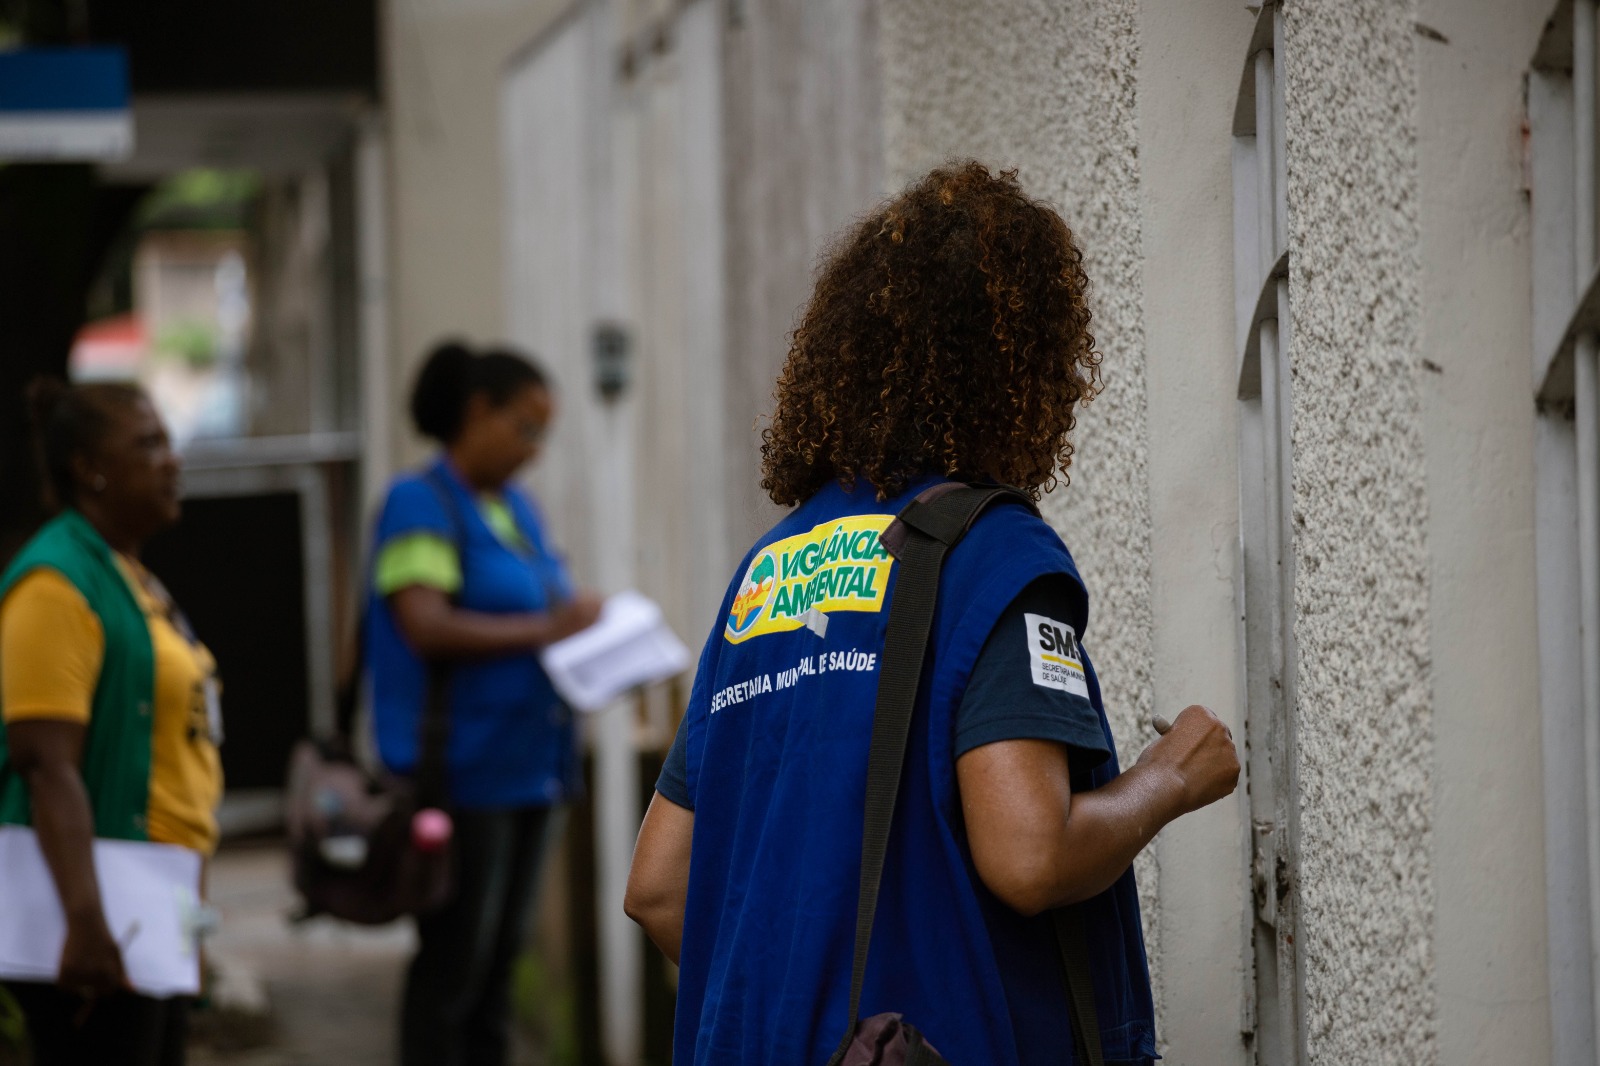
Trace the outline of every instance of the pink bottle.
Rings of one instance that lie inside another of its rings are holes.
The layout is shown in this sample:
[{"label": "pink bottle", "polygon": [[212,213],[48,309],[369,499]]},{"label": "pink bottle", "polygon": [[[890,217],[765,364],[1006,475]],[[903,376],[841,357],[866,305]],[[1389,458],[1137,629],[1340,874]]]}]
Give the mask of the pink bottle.
[{"label": "pink bottle", "polygon": [[453,823],[449,814],[442,810],[430,807],[416,811],[412,819],[411,832],[413,846],[420,852],[429,853],[440,851],[447,846],[453,834]]}]

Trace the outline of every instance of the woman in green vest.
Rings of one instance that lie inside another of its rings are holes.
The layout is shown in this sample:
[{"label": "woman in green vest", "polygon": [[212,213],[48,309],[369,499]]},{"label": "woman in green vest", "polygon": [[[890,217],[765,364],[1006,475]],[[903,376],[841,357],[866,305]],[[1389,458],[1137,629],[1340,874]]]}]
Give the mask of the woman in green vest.
[{"label": "woman in green vest", "polygon": [[103,1066],[171,1066],[183,1063],[187,1001],[136,995],[127,983],[120,946],[105,918],[104,901],[117,886],[99,883],[91,855],[94,838],[145,841],[181,846],[207,857],[214,849],[221,773],[215,740],[220,734],[215,663],[161,584],[138,561],[144,543],[180,517],[179,462],[149,397],[133,385],[68,385],[38,382],[29,396],[50,503],[60,509],[0,575],[0,826],[31,826],[51,873],[67,925],[56,983],[5,981],[27,1018],[35,1066],[88,1062]]}]

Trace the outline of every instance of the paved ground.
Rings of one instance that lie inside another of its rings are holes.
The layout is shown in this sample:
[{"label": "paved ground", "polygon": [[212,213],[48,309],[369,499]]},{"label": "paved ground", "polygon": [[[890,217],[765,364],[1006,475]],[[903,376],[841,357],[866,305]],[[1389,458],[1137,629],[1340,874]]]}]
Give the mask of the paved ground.
[{"label": "paved ground", "polygon": [[[275,845],[223,850],[210,870],[210,896],[222,914],[222,928],[210,945],[219,964],[249,986],[252,975],[260,980],[272,1010],[270,1033],[249,1024],[224,1026],[213,1044],[198,1043],[191,1055],[191,1066],[393,1066],[396,1007],[402,970],[414,943],[408,924],[370,931],[321,919],[291,927],[286,918],[294,906],[283,850]],[[253,1048],[226,1047],[231,1043],[257,1043]]]},{"label": "paved ground", "polygon": [[[372,930],[319,918],[296,926],[286,919],[296,906],[283,846],[271,843],[228,847],[216,857],[209,874],[209,896],[222,915],[221,929],[207,947],[217,967],[235,990],[228,998],[263,998],[271,1016],[259,1019],[197,1019],[197,1037],[190,1054],[190,1066],[394,1066],[397,1007],[404,967],[415,946],[409,922]],[[543,1060],[520,1031],[512,1066],[541,1066]]]},{"label": "paved ground", "polygon": [[[209,872],[209,896],[222,915],[221,929],[207,947],[215,970],[223,975],[214,993],[220,1001],[255,1003],[255,1011],[197,1012],[189,1066],[393,1066],[397,1007],[404,967],[415,945],[408,922],[374,930],[321,919],[294,926],[286,919],[295,907],[284,850],[279,843],[229,847],[218,855]],[[523,1038],[513,1053],[514,1066],[539,1066],[544,1061]]]}]

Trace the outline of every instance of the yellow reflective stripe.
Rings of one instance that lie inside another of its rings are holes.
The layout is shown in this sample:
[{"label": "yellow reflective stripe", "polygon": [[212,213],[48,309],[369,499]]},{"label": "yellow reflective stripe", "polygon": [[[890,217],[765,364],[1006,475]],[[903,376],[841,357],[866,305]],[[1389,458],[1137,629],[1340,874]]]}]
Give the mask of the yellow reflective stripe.
[{"label": "yellow reflective stripe", "polygon": [[409,586],[423,586],[450,593],[458,592],[462,583],[459,557],[455,547],[447,538],[435,533],[420,532],[401,535],[387,542],[380,550],[374,566],[374,587],[379,596],[387,596]]}]

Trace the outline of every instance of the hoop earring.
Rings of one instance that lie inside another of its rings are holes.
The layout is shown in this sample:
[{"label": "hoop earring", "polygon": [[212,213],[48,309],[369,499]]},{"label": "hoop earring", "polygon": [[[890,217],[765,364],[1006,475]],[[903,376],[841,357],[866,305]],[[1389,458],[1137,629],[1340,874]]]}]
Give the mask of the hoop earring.
[{"label": "hoop earring", "polygon": [[103,492],[108,485],[104,476],[98,474],[94,476],[91,485],[92,489],[96,492]]}]

